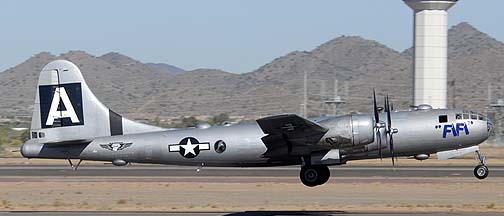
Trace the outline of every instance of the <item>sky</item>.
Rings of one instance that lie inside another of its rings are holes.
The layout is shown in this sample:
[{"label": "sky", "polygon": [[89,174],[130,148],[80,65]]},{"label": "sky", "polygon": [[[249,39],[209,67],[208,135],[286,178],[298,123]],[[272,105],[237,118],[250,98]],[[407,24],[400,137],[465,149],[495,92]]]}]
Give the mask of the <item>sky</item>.
[{"label": "sky", "polygon": [[[119,52],[143,62],[168,63],[189,70],[200,68],[213,68],[237,73],[250,72],[280,56],[296,50],[312,50],[321,44],[341,35],[356,35],[377,41],[398,51],[402,51],[412,45],[412,11],[400,0],[361,0],[357,1],[327,0],[139,0],[94,0],[78,1],[56,0],[7,0],[0,2],[0,71],[13,67],[40,52],[47,51],[57,55],[73,50],[82,50],[96,56],[111,52]],[[465,21],[500,41],[504,41],[503,14],[504,0],[461,0],[449,11],[449,26]]]}]

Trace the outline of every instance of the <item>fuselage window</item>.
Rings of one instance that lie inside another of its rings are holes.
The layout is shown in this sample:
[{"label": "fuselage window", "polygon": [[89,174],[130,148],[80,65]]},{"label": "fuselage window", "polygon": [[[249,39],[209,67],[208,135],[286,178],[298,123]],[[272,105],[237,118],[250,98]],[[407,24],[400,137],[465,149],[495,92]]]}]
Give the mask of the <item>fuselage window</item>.
[{"label": "fuselage window", "polygon": [[45,137],[45,133],[41,132],[40,131],[38,135],[40,139],[41,138],[44,138]]},{"label": "fuselage window", "polygon": [[463,115],[463,119],[469,119],[469,114],[468,113],[464,113]]},{"label": "fuselage window", "polygon": [[36,139],[38,136],[37,137],[37,132],[32,132],[32,139]]},{"label": "fuselage window", "polygon": [[458,120],[462,119],[462,114],[458,113],[456,115],[456,119]]},{"label": "fuselage window", "polygon": [[477,120],[477,115],[475,114],[471,114],[471,119]]},{"label": "fuselage window", "polygon": [[439,123],[444,123],[448,122],[448,116],[446,115],[440,115],[439,118]]}]

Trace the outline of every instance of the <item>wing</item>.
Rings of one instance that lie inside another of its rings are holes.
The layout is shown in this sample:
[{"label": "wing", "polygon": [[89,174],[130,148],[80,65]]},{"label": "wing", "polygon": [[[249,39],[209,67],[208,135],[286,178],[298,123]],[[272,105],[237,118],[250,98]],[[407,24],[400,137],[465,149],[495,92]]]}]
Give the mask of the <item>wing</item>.
[{"label": "wing", "polygon": [[270,157],[289,154],[292,155],[303,154],[314,149],[314,147],[320,140],[328,130],[328,129],[314,122],[294,114],[288,114],[282,115],[268,117],[256,120],[263,132],[267,135],[261,138],[263,142],[269,150],[264,155],[266,157]]}]

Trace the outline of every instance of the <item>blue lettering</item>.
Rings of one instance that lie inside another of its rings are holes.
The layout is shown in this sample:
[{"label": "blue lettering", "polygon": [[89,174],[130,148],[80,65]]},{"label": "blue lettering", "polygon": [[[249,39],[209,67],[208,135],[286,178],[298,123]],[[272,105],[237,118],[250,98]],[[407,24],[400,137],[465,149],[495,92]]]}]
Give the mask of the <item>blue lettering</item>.
[{"label": "blue lettering", "polygon": [[[455,125],[453,124],[449,124],[443,125],[443,138],[446,138],[449,133],[453,134],[454,137],[460,136],[461,133],[465,133],[465,135],[469,135],[469,133],[468,124],[464,123],[456,123]],[[441,127],[440,125],[439,128]]]},{"label": "blue lettering", "polygon": [[[466,124],[464,123],[457,123],[456,126],[457,133],[460,134],[459,132],[462,131],[466,130],[463,128],[466,128]],[[466,134],[467,136],[467,133]]]},{"label": "blue lettering", "polygon": [[454,131],[456,130],[453,130],[453,125],[450,125],[446,124],[445,126],[444,124],[443,133],[443,138],[446,138],[447,137],[447,133],[454,133],[455,136],[455,132]]}]

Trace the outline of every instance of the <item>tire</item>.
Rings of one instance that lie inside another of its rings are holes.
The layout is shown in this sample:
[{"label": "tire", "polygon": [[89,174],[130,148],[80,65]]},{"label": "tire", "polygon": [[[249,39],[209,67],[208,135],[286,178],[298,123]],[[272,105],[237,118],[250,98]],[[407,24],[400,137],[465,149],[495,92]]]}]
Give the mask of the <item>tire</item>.
[{"label": "tire", "polygon": [[474,172],[475,177],[479,179],[484,179],[488,176],[489,172],[488,168],[484,165],[479,165],[475,167]]},{"label": "tire", "polygon": [[330,171],[328,167],[326,166],[322,166],[318,167],[318,168],[321,174],[321,178],[319,180],[318,185],[322,185],[326,183],[329,180],[330,176]]},{"label": "tire", "polygon": [[326,166],[306,166],[301,168],[300,175],[301,182],[305,185],[309,187],[312,187],[323,184],[327,182],[330,176],[330,172],[328,167]]},{"label": "tire", "polygon": [[306,167],[302,167],[300,173],[300,179],[301,181],[305,186],[312,187],[319,185],[320,180],[321,176],[322,178],[320,170],[316,167],[310,166],[304,166]]}]

